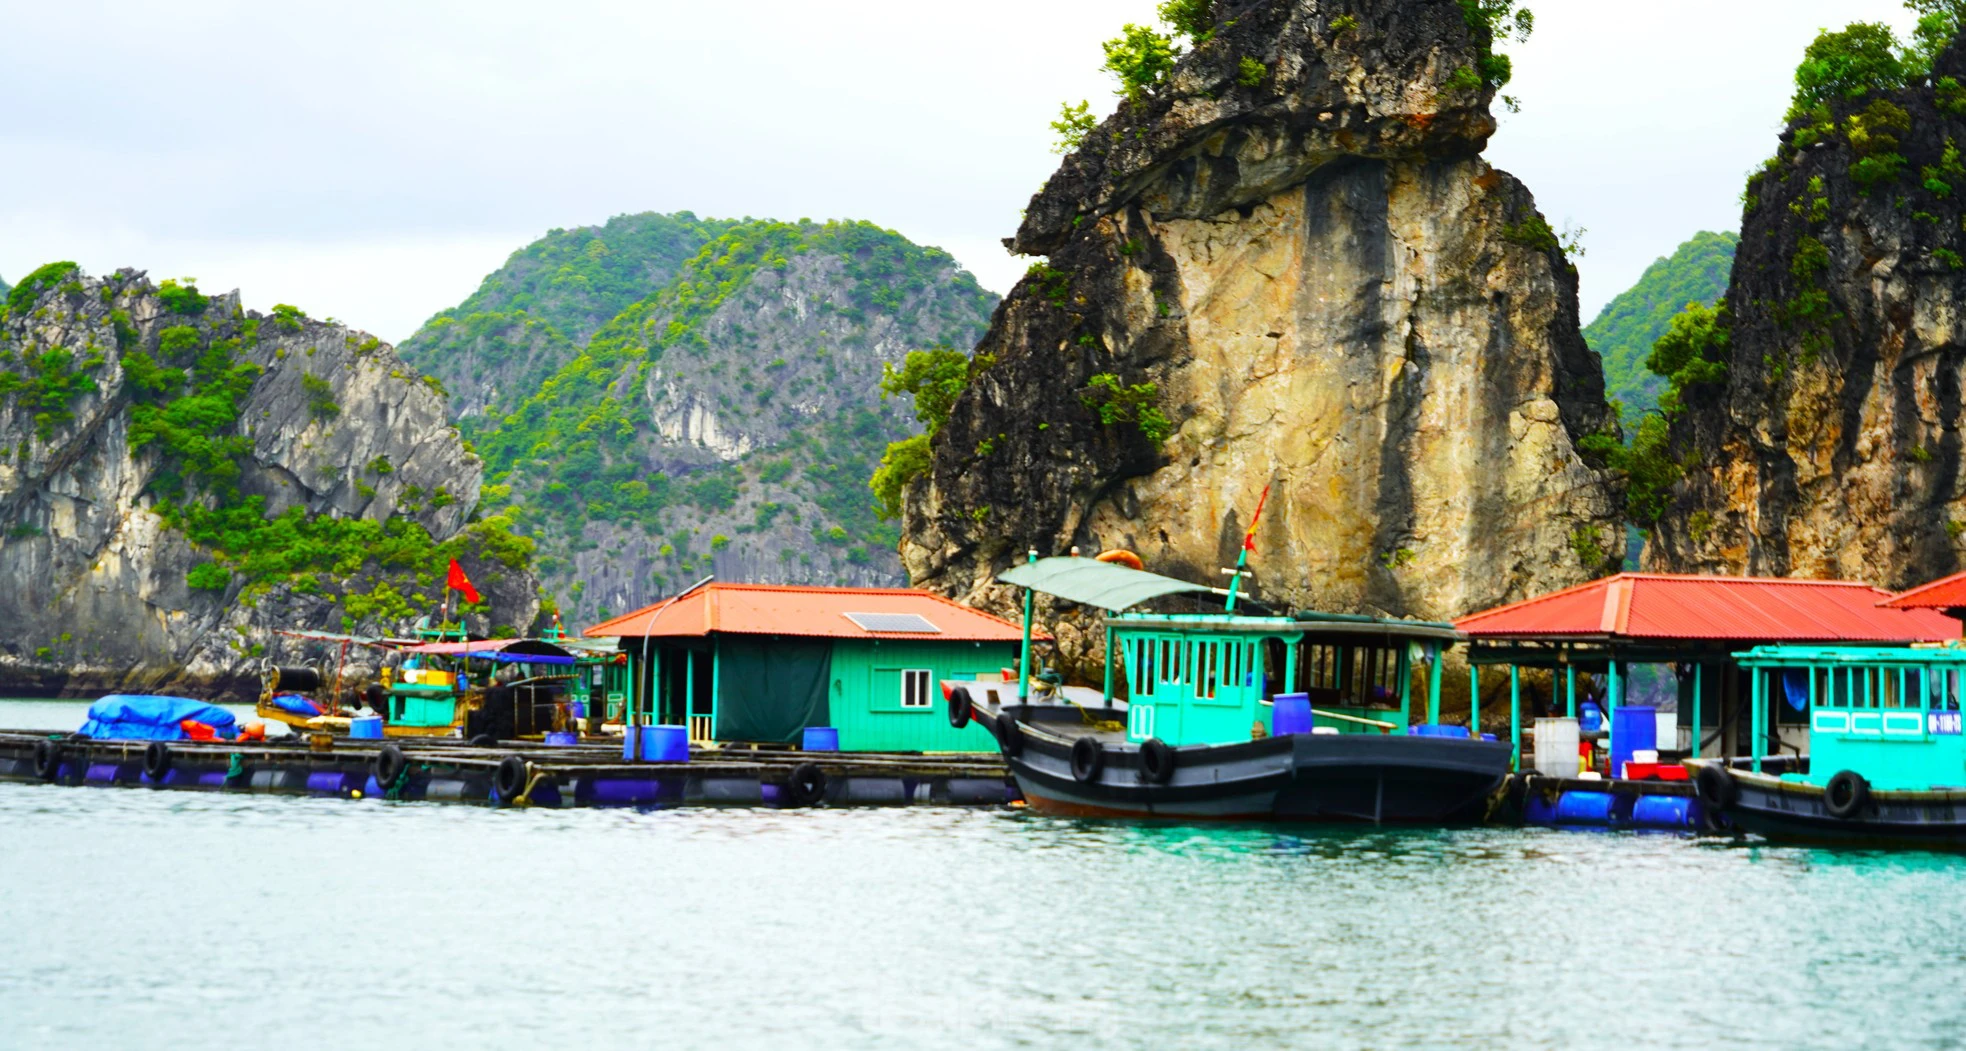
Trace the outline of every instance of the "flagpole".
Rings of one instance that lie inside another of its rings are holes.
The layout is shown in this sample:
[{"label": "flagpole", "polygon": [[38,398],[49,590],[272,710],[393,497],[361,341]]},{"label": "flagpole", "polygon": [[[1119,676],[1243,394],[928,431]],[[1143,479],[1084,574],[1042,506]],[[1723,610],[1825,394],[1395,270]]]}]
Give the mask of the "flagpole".
[{"label": "flagpole", "polygon": [[1267,484],[1259,498],[1259,502],[1241,548],[1226,601],[1225,612],[1233,613],[1244,574],[1249,554],[1253,547],[1255,533],[1269,493],[1270,488]]}]

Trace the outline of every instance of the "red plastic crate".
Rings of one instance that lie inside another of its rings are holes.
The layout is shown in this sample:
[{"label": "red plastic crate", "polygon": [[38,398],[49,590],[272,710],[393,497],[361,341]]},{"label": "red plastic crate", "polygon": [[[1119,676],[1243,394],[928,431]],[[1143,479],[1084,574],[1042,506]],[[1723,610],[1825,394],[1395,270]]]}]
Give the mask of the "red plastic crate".
[{"label": "red plastic crate", "polygon": [[1687,781],[1691,779],[1689,770],[1681,765],[1671,765],[1661,764],[1656,772],[1658,779],[1668,781]]},{"label": "red plastic crate", "polygon": [[1657,763],[1626,762],[1623,778],[1630,780],[1646,780],[1659,778],[1661,766]]}]

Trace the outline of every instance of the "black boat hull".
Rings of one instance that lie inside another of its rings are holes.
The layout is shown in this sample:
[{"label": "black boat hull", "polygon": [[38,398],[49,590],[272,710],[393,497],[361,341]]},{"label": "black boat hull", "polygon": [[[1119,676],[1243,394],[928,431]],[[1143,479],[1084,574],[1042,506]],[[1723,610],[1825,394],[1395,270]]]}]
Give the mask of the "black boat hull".
[{"label": "black boat hull", "polygon": [[1822,787],[1741,771],[1731,771],[1733,800],[1716,800],[1703,788],[1703,803],[1738,829],[1774,841],[1861,845],[1910,846],[1938,849],[1966,849],[1966,791],[1874,791],[1860,813],[1844,819],[1830,814]]},{"label": "black boat hull", "polygon": [[1026,800],[1036,810],[1065,816],[1425,824],[1463,823],[1484,820],[1501,791],[1510,768],[1511,750],[1506,742],[1409,736],[1299,734],[1227,745],[1178,747],[1173,775],[1163,784],[1150,783],[1143,774],[1138,747],[1106,745],[1098,773],[1088,779],[1074,776],[1068,727],[1043,727],[1044,733],[1026,733],[1020,750],[1005,758]]}]

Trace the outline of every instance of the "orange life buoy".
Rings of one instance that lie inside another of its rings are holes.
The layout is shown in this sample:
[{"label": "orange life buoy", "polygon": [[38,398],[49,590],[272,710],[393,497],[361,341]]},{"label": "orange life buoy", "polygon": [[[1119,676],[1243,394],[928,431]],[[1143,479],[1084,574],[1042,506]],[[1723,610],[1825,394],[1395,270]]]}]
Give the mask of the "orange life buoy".
[{"label": "orange life buoy", "polygon": [[1140,557],[1131,551],[1123,549],[1111,549],[1096,556],[1096,560],[1102,562],[1122,565],[1132,569],[1144,571],[1144,564]]}]

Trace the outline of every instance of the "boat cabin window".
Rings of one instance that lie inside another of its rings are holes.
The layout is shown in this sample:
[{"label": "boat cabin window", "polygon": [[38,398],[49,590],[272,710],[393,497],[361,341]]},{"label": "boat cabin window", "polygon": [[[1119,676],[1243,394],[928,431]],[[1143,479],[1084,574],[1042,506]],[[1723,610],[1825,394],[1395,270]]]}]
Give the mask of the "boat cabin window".
[{"label": "boat cabin window", "polygon": [[910,709],[927,708],[931,706],[930,690],[931,670],[925,669],[909,669],[901,672],[901,707]]}]

